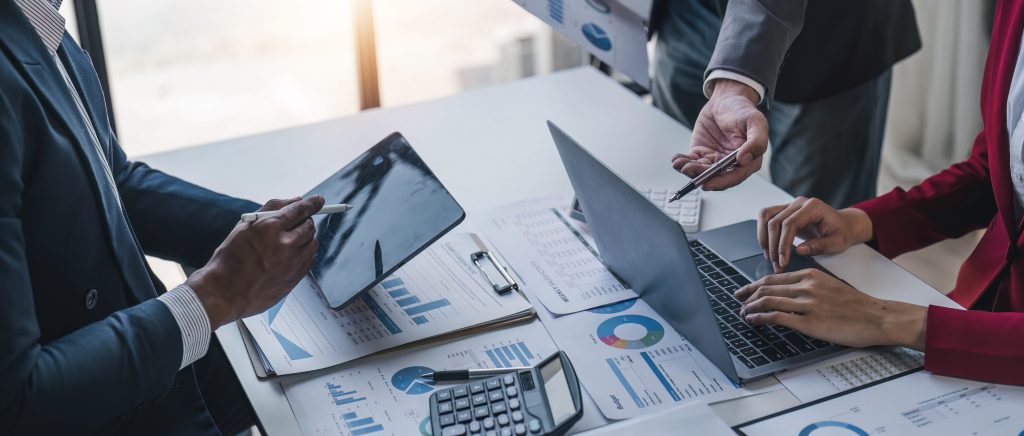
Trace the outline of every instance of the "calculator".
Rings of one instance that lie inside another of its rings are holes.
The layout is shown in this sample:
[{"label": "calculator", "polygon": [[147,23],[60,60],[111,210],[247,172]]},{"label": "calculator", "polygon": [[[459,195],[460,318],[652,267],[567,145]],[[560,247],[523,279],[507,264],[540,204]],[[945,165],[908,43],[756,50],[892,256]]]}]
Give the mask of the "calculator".
[{"label": "calculator", "polygon": [[434,392],[429,399],[431,415],[432,435],[439,436],[483,435],[487,436],[562,435],[582,416],[581,392],[577,377],[566,354],[560,351],[531,368],[487,378],[475,379],[466,384],[443,388]]},{"label": "calculator", "polygon": [[[681,226],[686,233],[697,233],[699,229],[702,202],[700,189],[694,190],[675,202],[669,203],[668,200],[676,190],[667,188],[641,188],[637,190]],[[578,200],[574,199],[571,206],[570,217],[582,222],[586,222]]]}]

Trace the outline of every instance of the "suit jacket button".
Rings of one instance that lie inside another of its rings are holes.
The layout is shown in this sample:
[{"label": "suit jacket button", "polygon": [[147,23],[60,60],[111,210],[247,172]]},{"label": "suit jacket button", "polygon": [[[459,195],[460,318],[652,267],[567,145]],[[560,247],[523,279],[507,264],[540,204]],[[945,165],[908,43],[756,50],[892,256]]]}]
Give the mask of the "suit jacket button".
[{"label": "suit jacket button", "polygon": [[95,289],[90,289],[87,293],[85,297],[85,304],[86,308],[90,310],[94,309],[97,303],[98,297],[98,291]]}]

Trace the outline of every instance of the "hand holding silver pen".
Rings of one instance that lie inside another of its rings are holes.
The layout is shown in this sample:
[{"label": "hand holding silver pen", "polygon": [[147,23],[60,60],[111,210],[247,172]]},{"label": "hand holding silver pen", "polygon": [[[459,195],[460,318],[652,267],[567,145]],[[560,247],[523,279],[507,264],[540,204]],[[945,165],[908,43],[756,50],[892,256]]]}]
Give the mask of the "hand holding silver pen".
[{"label": "hand holding silver pen", "polygon": [[678,200],[704,184],[707,180],[715,176],[731,169],[735,167],[737,162],[737,157],[740,150],[736,149],[710,166],[709,168],[693,179],[686,185],[672,196],[669,201],[670,203]]}]

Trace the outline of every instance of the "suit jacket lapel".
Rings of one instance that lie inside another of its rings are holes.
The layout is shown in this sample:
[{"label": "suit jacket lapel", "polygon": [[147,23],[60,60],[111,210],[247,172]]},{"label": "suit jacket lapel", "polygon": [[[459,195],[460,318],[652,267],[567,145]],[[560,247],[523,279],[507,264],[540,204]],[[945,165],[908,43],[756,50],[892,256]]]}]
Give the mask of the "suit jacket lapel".
[{"label": "suit jacket lapel", "polygon": [[[104,214],[103,220],[108,232],[113,249],[124,278],[137,300],[144,301],[155,296],[155,289],[141,255],[140,250],[124,214],[114,186],[107,182],[103,159],[94,148],[93,141],[57,66],[42,42],[14,4],[10,2],[0,2],[0,43],[17,59],[21,61],[25,79],[33,87],[40,99],[55,113],[79,151],[79,156],[93,176],[91,185],[97,196]],[[72,44],[70,38],[65,35],[64,44]]]}]

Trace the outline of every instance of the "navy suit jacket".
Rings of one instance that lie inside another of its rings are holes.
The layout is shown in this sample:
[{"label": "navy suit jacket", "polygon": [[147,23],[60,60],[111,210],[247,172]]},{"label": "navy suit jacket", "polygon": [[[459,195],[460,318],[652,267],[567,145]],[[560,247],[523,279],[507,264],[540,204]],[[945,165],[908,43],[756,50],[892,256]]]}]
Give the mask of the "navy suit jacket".
[{"label": "navy suit jacket", "polygon": [[[255,210],[255,203],[222,196],[135,162],[128,161],[111,130],[101,89],[88,56],[66,33],[59,52],[92,119],[103,153],[96,152],[83,120],[54,61],[20,9],[11,0],[0,0],[0,333],[0,432],[18,434],[89,433],[101,432],[214,434],[218,432],[205,406],[191,367],[179,371],[182,352],[180,331],[168,308],[154,298],[164,290],[141,258],[144,252],[195,267],[203,266],[237,221],[240,213]],[[110,183],[104,181],[103,159],[107,161],[123,203],[123,213]],[[87,302],[91,290],[97,299]]]}]

